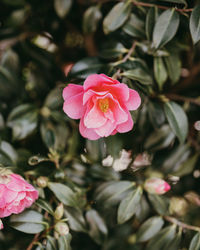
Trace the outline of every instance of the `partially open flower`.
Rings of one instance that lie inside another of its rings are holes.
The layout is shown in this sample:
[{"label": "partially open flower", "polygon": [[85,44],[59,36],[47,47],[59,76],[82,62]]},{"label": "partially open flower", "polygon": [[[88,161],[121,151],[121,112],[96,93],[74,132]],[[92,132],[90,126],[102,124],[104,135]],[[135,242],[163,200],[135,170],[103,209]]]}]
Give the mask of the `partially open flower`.
[{"label": "partially open flower", "polygon": [[144,188],[147,192],[154,194],[156,194],[161,195],[165,193],[171,189],[170,185],[165,181],[159,178],[157,178],[153,177],[153,178],[148,179],[145,181]]},{"label": "partially open flower", "polygon": [[0,218],[10,216],[8,215],[21,213],[25,208],[30,207],[33,203],[38,197],[38,191],[31,185],[23,179],[20,175],[14,174],[10,174],[5,177],[1,178],[0,179]]},{"label": "partially open flower", "polygon": [[80,119],[79,129],[82,136],[91,140],[95,140],[101,137],[105,137],[116,134],[118,132],[122,133],[130,131],[133,127],[133,121],[131,116],[129,110],[136,110],[140,106],[141,100],[138,92],[130,88],[125,84],[111,78],[103,74],[92,74],[86,78],[83,86],[74,84],[70,84],[64,88],[63,93],[64,102],[63,109],[66,114],[73,119]]}]

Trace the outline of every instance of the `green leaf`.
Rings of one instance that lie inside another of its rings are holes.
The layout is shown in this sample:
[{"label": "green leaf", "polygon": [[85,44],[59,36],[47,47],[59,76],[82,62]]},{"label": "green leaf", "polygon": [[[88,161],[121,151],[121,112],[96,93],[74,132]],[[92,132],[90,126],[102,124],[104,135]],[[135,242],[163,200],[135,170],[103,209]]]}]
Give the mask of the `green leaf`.
[{"label": "green leaf", "polygon": [[126,23],[123,27],[123,31],[129,35],[133,37],[145,38],[143,37],[145,37],[144,26],[144,22],[140,19],[134,14],[132,13],[130,16],[129,20]]},{"label": "green leaf", "polygon": [[166,64],[169,77],[172,83],[175,84],[180,79],[181,73],[181,61],[178,54],[173,52],[170,52],[170,55],[166,57],[164,57],[164,60]]},{"label": "green leaf", "polygon": [[70,9],[72,4],[72,0],[54,0],[54,7],[57,14],[60,18],[64,18],[66,16]]},{"label": "green leaf", "polygon": [[34,234],[39,233],[45,229],[44,225],[43,224],[43,216],[39,213],[33,210],[28,210],[16,215],[12,215],[10,218],[10,222],[12,227],[19,231],[30,234]]},{"label": "green leaf", "polygon": [[163,89],[163,85],[166,81],[168,76],[165,65],[164,64],[163,58],[161,57],[154,57],[154,74],[156,81],[158,84],[159,89],[161,90]]},{"label": "green leaf", "polygon": [[52,215],[54,215],[54,212],[51,205],[46,201],[42,199],[38,199],[36,202],[36,206],[37,205],[41,208],[45,210],[47,212]]},{"label": "green leaf", "polygon": [[197,153],[195,154],[187,160],[183,162],[183,163],[179,165],[178,170],[177,168],[175,172],[173,172],[173,175],[181,177],[187,175],[191,174],[194,169],[196,164],[199,157],[199,154]]},{"label": "green leaf", "polygon": [[8,166],[12,165],[16,163],[18,158],[18,155],[16,151],[13,147],[12,145],[5,141],[0,141],[0,163],[6,166]]},{"label": "green leaf", "polygon": [[137,187],[139,188],[135,189],[124,198],[121,202],[118,209],[118,215],[117,219],[119,224],[121,224],[125,222],[131,218],[135,213],[137,209],[137,207],[139,203],[142,196],[142,189],[141,187]]},{"label": "green leaf", "polygon": [[72,238],[71,234],[67,234],[66,236],[60,236],[58,239],[58,249],[61,250],[71,250],[71,248],[70,243]]},{"label": "green leaf", "polygon": [[124,45],[118,42],[117,43],[113,42],[108,42],[104,45],[107,45],[100,51],[100,55],[99,56],[103,58],[114,58],[118,57],[128,51],[127,50],[124,46],[122,46]]},{"label": "green leaf", "polygon": [[189,250],[199,250],[200,248],[200,233],[196,233],[194,237],[193,237],[189,247]]},{"label": "green leaf", "polygon": [[155,216],[148,219],[148,220],[143,223],[139,229],[138,233],[137,234],[137,241],[142,242],[146,241],[153,237],[154,236],[159,232],[162,227],[164,223],[163,219],[159,216]]},{"label": "green leaf", "polygon": [[165,121],[165,115],[163,110],[160,104],[156,102],[149,102],[148,105],[148,113],[150,120],[152,124],[155,128],[160,128],[163,124]]},{"label": "green leaf", "polygon": [[156,7],[151,7],[148,11],[146,18],[145,29],[147,38],[150,42],[152,39],[153,29],[156,21],[158,17],[158,8]]},{"label": "green leaf", "polygon": [[192,38],[194,44],[196,44],[200,39],[200,14],[199,16],[200,10],[200,5],[196,5],[190,17],[190,25],[189,25]]},{"label": "green leaf", "polygon": [[150,149],[151,151],[155,151],[166,148],[172,143],[175,137],[174,133],[172,132],[170,127],[167,125],[163,125],[162,127],[156,130],[152,133],[150,135],[146,140],[144,144],[144,148],[146,149]]},{"label": "green leaf", "polygon": [[104,20],[103,23],[103,25],[104,33],[107,34],[114,31],[123,25],[128,18],[131,11],[131,3],[127,1],[128,2],[121,2],[116,4],[107,15]]},{"label": "green leaf", "polygon": [[129,181],[118,181],[116,182],[112,181],[110,182],[106,182],[99,186],[95,193],[95,198],[99,204],[105,204],[105,206],[108,206],[110,203],[111,205],[115,204],[120,201],[124,196],[125,192],[134,186],[134,183]]},{"label": "green leaf", "polygon": [[99,22],[102,17],[102,14],[99,8],[99,6],[91,6],[85,11],[83,19],[83,29],[84,33],[88,34],[89,33],[94,33],[96,30]]},{"label": "green leaf", "polygon": [[186,115],[184,111],[181,106],[174,102],[170,101],[171,102],[167,102],[164,104],[164,108],[165,114],[171,128],[178,138],[181,144],[182,143],[185,141],[188,133],[188,120]]},{"label": "green leaf", "polygon": [[166,215],[168,210],[169,203],[168,199],[163,196],[156,195],[152,194],[148,194],[148,195],[150,201],[153,206],[153,207],[156,211],[158,213],[161,215]]},{"label": "green leaf", "polygon": [[65,185],[60,183],[57,183],[49,182],[48,185],[49,188],[62,203],[68,206],[75,207],[77,207],[77,198],[76,193],[72,191],[72,189]]},{"label": "green leaf", "polygon": [[97,57],[87,57],[89,58],[85,58],[77,62],[72,68],[70,72],[70,75],[75,76],[79,78],[84,79],[91,74],[95,73],[99,73],[101,70],[103,66],[103,65]]},{"label": "green leaf", "polygon": [[86,212],[86,218],[89,225],[89,234],[92,239],[98,244],[100,244],[104,241],[106,234],[107,236],[108,231],[106,225],[104,221],[96,210],[92,209]]},{"label": "green leaf", "polygon": [[130,79],[135,80],[140,82],[141,84],[148,85],[152,84],[153,80],[152,82],[152,77],[147,72],[141,68],[137,68],[135,69],[129,70],[122,73],[121,75],[122,75]]},{"label": "green leaf", "polygon": [[171,40],[175,35],[177,31],[179,24],[180,20],[179,19],[179,15],[174,9],[170,9],[165,11],[158,17],[153,32],[153,43],[156,49],[163,46]]},{"label": "green leaf", "polygon": [[174,225],[173,226],[169,226],[163,229],[156,235],[151,239],[147,245],[146,250],[159,250],[163,249],[166,245],[167,244],[172,241],[175,236],[176,228]]},{"label": "green leaf", "polygon": [[65,210],[66,217],[68,218],[70,227],[73,230],[79,232],[87,232],[87,228],[86,223],[81,211],[75,208],[67,207]]},{"label": "green leaf", "polygon": [[24,139],[35,131],[37,127],[38,119],[38,112],[36,108],[33,105],[29,104],[23,104],[19,106],[18,106],[12,110],[8,117],[7,123],[10,128],[12,128],[12,134],[14,139],[16,140],[20,140]]},{"label": "green leaf", "polygon": [[171,242],[169,241],[168,245],[167,243],[163,250],[176,250],[180,248],[181,238],[182,238],[182,234],[180,231]]}]

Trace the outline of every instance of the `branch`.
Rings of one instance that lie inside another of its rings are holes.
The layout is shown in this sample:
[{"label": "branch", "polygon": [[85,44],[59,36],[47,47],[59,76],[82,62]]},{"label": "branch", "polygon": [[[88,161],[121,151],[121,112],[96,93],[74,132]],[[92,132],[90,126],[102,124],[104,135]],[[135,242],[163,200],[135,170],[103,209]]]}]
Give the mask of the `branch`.
[{"label": "branch", "polygon": [[[157,6],[155,7],[166,10],[170,8],[172,7],[170,7],[159,5],[148,3],[143,2],[139,2],[132,0],[132,3],[137,6],[148,7],[153,7]],[[192,12],[193,10],[192,8],[188,9],[183,9],[175,8],[176,11],[181,12]]]},{"label": "branch", "polygon": [[166,97],[172,100],[187,102],[200,106],[200,102],[199,100],[195,98],[191,98],[183,96],[181,96],[176,94],[172,94],[168,93],[170,94],[166,94]]},{"label": "branch", "polygon": [[182,229],[187,229],[195,231],[200,232],[200,227],[189,225],[182,222],[173,217],[167,216],[163,216],[164,219],[174,224],[179,225],[177,226],[184,228]]}]

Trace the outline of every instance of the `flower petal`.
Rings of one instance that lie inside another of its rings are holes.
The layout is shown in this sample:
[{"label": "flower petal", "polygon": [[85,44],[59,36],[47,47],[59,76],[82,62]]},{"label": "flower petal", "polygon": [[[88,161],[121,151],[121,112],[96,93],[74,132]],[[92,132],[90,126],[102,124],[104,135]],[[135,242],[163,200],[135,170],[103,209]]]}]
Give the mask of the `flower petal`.
[{"label": "flower petal", "polygon": [[108,121],[102,126],[100,128],[96,128],[95,131],[100,137],[106,137],[112,134],[112,133],[115,129],[116,128],[116,124],[111,122],[110,120],[106,120]]},{"label": "flower petal", "polygon": [[63,107],[64,112],[71,118],[74,119],[80,119],[82,116],[84,112],[84,107],[82,103],[83,103],[83,93],[82,93],[75,95],[70,98],[65,100]]},{"label": "flower petal", "polygon": [[100,111],[99,107],[96,105],[98,105],[96,100],[92,108],[90,110],[90,106],[88,109],[88,113],[87,111],[84,117],[84,125],[88,128],[96,128],[100,127],[106,123],[107,119],[108,118],[105,118],[102,111]]},{"label": "flower petal", "polygon": [[101,87],[101,85],[106,83],[110,84],[114,84],[119,83],[118,81],[107,76],[103,74],[93,74],[89,76],[88,76],[85,81],[83,86],[85,91],[89,89],[89,88],[100,87]]},{"label": "flower petal", "polygon": [[83,92],[83,86],[74,84],[68,84],[68,86],[66,86],[63,90],[63,99],[65,100],[72,97],[73,96],[77,95]]},{"label": "flower petal", "polygon": [[79,130],[82,136],[91,140],[96,140],[100,138],[99,134],[98,136],[97,133],[93,130],[95,129],[90,129],[85,127],[83,120],[83,117],[80,121],[79,128]]},{"label": "flower petal", "polygon": [[126,122],[119,124],[116,128],[117,131],[121,133],[124,133],[129,131],[132,130],[133,126],[133,121],[131,116],[129,112],[128,113],[128,120]]},{"label": "flower petal", "polygon": [[128,110],[135,110],[139,107],[141,103],[141,99],[137,91],[133,90],[134,89],[129,89],[129,98],[127,102],[126,101],[126,106]]}]

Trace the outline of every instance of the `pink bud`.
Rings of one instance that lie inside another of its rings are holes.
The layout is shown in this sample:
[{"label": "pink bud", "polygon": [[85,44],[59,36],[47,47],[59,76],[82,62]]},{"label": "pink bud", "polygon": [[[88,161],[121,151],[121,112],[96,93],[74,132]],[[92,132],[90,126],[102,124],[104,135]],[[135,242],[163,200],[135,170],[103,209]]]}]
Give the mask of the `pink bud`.
[{"label": "pink bud", "polygon": [[1,218],[0,221],[0,230],[2,230],[4,228]]},{"label": "pink bud", "polygon": [[156,194],[160,195],[165,193],[171,189],[170,185],[166,182],[163,180],[162,179],[153,177],[153,178],[148,179],[145,181],[144,188],[147,192],[154,194]]}]

